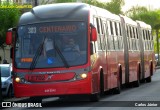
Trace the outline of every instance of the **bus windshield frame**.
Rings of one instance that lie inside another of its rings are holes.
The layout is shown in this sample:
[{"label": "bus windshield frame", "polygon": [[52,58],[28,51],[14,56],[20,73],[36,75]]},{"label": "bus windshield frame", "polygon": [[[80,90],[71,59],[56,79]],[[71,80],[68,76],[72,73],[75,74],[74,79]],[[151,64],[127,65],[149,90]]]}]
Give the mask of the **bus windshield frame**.
[{"label": "bus windshield frame", "polygon": [[87,63],[87,59],[88,47],[87,42],[88,44],[87,29],[88,31],[87,24],[87,23],[83,21],[61,21],[59,22],[47,22],[23,25],[19,26],[17,29],[17,35],[15,39],[14,54],[14,59],[15,67],[18,68],[30,69],[30,68],[34,69],[49,68],[63,68],[83,65]]}]

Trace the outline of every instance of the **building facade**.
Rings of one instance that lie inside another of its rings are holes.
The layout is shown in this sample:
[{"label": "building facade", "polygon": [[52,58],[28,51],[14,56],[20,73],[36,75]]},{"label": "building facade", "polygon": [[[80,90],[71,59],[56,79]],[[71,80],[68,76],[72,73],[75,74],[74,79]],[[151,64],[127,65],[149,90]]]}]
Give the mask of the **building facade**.
[{"label": "building facade", "polygon": [[8,63],[11,63],[12,61],[10,57],[10,47],[8,46],[3,50],[4,49],[0,48],[0,64],[2,64],[4,60],[7,60]]}]

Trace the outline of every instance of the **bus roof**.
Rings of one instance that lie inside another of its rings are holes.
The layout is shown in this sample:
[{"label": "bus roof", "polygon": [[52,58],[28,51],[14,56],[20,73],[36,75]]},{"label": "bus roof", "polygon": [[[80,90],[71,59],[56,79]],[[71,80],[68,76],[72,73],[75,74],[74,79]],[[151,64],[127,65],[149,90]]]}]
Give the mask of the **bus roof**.
[{"label": "bus roof", "polygon": [[117,20],[115,21],[120,21],[120,17],[117,15],[113,14],[110,12],[104,9],[94,6],[84,3],[57,3],[55,4],[41,5],[33,8],[30,12],[27,12],[22,15],[19,22],[19,25],[31,24],[35,23],[44,22],[48,22],[56,20],[57,21],[63,20],[77,21],[79,20],[84,21],[82,20],[87,21],[88,19],[89,11],[90,13],[90,14],[103,17],[108,19]]},{"label": "bus roof", "polygon": [[47,22],[55,20],[72,20],[76,21],[77,20],[82,20],[80,21],[88,19],[88,13],[89,5],[82,3],[58,3],[56,4],[41,5],[36,7],[35,7],[29,12],[24,13],[21,17],[19,23],[19,25],[29,24],[41,22]]},{"label": "bus roof", "polygon": [[124,20],[126,24],[133,25],[133,26],[137,26],[137,23],[133,20],[130,18],[126,16],[121,15],[119,16],[123,17]]},{"label": "bus roof", "polygon": [[140,21],[136,20],[136,21],[140,26],[142,28],[147,29],[151,29],[151,26],[142,21]]},{"label": "bus roof", "polygon": [[[119,16],[112,13],[107,10],[105,10],[105,9],[94,6],[90,5],[91,9],[91,13],[95,15],[103,17],[109,19],[113,20],[120,21],[120,17]],[[98,12],[97,13],[97,11],[98,11]]]}]

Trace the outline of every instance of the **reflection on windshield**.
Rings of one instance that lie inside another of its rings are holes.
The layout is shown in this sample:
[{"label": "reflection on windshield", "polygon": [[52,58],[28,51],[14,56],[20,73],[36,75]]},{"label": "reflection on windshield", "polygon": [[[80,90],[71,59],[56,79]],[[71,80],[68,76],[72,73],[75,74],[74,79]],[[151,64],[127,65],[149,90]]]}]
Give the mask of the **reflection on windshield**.
[{"label": "reflection on windshield", "polygon": [[[15,51],[15,63],[18,68],[30,68],[30,66],[34,59],[34,56],[38,55],[39,58],[37,60],[34,68],[40,68],[61,67],[65,67],[81,65],[86,63],[87,59],[87,36],[86,38],[87,32],[86,30],[87,28],[84,22],[67,22],[61,23],[63,22],[58,22],[56,23],[51,23],[35,24],[31,25],[21,26],[18,29],[18,35],[16,40]],[[41,52],[37,54],[39,47],[41,51]],[[44,36],[46,36],[45,40]],[[39,46],[43,44],[43,46]]]}]

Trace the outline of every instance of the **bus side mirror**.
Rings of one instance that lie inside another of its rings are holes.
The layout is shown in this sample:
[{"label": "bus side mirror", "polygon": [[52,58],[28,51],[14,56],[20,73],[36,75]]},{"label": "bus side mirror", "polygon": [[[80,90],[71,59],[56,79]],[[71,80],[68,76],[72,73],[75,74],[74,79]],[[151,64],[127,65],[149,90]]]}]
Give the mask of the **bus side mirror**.
[{"label": "bus side mirror", "polygon": [[95,27],[92,27],[91,30],[91,41],[97,41],[97,31]]},{"label": "bus side mirror", "polygon": [[97,32],[95,27],[91,27],[91,41],[97,41]]},{"label": "bus side mirror", "polygon": [[7,31],[6,36],[6,43],[7,45],[11,45],[12,43],[12,31]]}]

